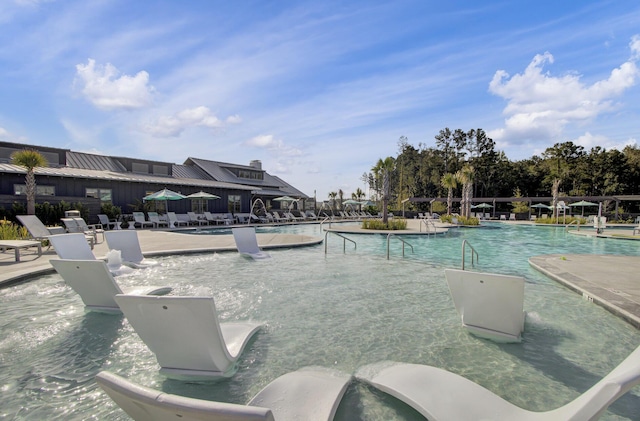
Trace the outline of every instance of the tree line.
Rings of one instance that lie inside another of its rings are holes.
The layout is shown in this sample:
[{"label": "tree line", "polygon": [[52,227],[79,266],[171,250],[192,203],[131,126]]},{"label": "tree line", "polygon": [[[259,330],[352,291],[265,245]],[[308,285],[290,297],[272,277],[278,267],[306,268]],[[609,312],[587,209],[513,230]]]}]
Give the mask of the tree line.
[{"label": "tree line", "polygon": [[[584,147],[569,141],[555,144],[544,151],[541,155],[517,161],[510,161],[503,151],[496,151],[495,142],[481,129],[465,130],[444,128],[435,137],[435,147],[429,147],[421,143],[416,147],[410,144],[408,138],[403,136],[398,139],[398,156],[381,159],[370,171],[363,174],[361,179],[371,190],[376,198],[388,203],[391,209],[402,209],[401,200],[412,197],[446,197],[451,194],[464,198],[560,196],[607,196],[640,194],[640,149],[636,146],[627,146],[621,151],[596,146],[587,151]],[[427,210],[430,204],[413,204],[414,210]],[[637,207],[637,201],[629,205]]]}]

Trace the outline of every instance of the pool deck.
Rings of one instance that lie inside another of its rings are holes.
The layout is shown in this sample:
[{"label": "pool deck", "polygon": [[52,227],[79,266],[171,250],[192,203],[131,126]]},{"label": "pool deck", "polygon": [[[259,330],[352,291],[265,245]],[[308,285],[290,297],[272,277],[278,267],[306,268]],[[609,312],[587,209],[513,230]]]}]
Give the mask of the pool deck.
[{"label": "pool deck", "polygon": [[[535,256],[529,259],[530,265],[565,286],[583,295],[586,299],[604,307],[636,327],[640,329],[640,242],[639,247],[639,256],[633,256],[556,254]],[[137,230],[140,243],[145,256],[151,256],[192,253],[210,253],[237,250],[232,235],[187,235],[164,230]],[[56,257],[55,250],[43,248],[42,255],[38,256],[36,249],[23,251],[20,262],[15,262],[13,251],[0,253],[0,287],[10,284],[20,282],[42,274],[54,272],[49,260]],[[258,242],[261,248],[266,249],[294,247],[319,244],[323,241],[322,237],[288,234],[257,234]],[[631,237],[632,229],[627,230],[605,230],[605,234],[596,234],[595,230],[583,228],[579,231],[568,231],[572,234],[605,237],[610,237],[609,241],[622,241],[626,238]],[[107,244],[99,237],[100,241],[93,250],[95,255],[100,258],[105,256],[108,251]],[[403,234],[419,233],[419,223],[409,220],[409,229]],[[636,235],[635,239],[640,240],[640,235]]]}]

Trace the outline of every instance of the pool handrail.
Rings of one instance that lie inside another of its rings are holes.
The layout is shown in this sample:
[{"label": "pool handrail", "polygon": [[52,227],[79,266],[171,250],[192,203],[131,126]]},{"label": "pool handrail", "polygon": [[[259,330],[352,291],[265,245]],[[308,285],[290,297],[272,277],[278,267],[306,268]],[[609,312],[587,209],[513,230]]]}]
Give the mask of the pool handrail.
[{"label": "pool handrail", "polygon": [[354,244],[354,249],[357,249],[357,244],[354,240],[350,239],[339,233],[332,231],[326,231],[325,234],[324,242],[325,248],[324,247],[325,255],[327,254],[327,237],[329,233],[331,233],[343,238],[343,253],[346,253],[346,241],[348,241]]},{"label": "pool handrail", "polygon": [[471,263],[473,267],[474,263],[474,256],[475,254],[475,260],[479,262],[479,256],[477,252],[471,244],[465,239],[464,239],[462,243],[462,270],[465,270],[465,254],[466,256],[465,249],[467,245],[471,250],[471,258],[472,262]]},{"label": "pool handrail", "polygon": [[402,242],[402,255],[404,258],[405,254],[405,244],[409,246],[411,249],[412,253],[414,253],[414,249],[412,245],[400,237],[393,233],[388,233],[387,238],[387,260],[389,260],[390,256],[390,241],[391,237],[394,237],[398,239]]}]

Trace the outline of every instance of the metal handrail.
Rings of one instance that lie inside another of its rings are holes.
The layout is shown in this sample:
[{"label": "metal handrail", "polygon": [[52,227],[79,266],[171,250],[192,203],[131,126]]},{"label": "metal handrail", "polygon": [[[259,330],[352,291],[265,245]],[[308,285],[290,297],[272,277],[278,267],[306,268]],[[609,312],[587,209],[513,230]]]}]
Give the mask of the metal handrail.
[{"label": "metal handrail", "polygon": [[465,249],[467,245],[471,249],[472,267],[474,263],[474,254],[475,256],[475,260],[479,262],[479,256],[477,252],[469,242],[465,239],[462,243],[462,270],[465,270]]},{"label": "metal handrail", "polygon": [[565,226],[565,232],[568,231],[570,225],[577,224],[577,231],[581,230],[580,229],[580,221],[577,219],[576,219]]},{"label": "metal handrail", "polygon": [[402,255],[404,258],[405,250],[405,244],[412,248],[411,249],[412,253],[414,253],[414,250],[412,245],[404,240],[393,233],[389,233],[387,236],[387,260],[389,260],[390,254],[390,239],[392,236],[397,238],[398,239],[403,243],[402,246]]},{"label": "metal handrail", "polygon": [[332,231],[326,231],[325,236],[324,243],[325,247],[324,250],[326,255],[327,253],[327,235],[331,233],[340,237],[343,238],[343,253],[346,253],[346,241],[348,241],[354,244],[354,249],[357,249],[357,244],[355,241],[348,238],[344,236],[339,233]]},{"label": "metal handrail", "polygon": [[420,228],[420,232],[422,232],[422,224],[424,224],[426,228],[426,232],[430,234],[431,232],[430,228],[430,224],[433,229],[434,234],[438,233],[437,232],[437,227],[435,226],[435,222],[432,220],[426,219],[422,218],[424,219],[421,219]]}]

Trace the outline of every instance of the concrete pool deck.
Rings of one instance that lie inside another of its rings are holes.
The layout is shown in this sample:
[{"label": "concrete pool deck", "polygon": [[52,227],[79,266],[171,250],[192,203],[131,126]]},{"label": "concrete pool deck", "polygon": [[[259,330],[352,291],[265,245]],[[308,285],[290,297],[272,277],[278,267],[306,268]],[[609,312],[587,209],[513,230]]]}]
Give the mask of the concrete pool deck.
[{"label": "concrete pool deck", "polygon": [[[586,299],[602,306],[640,329],[640,256],[588,255],[566,255],[554,254],[535,256],[529,259],[530,265],[565,286],[583,295]],[[169,231],[157,230],[137,230],[142,250],[146,256],[154,256],[175,254],[220,252],[237,250],[232,235],[187,235]],[[15,262],[13,252],[0,253],[0,287],[25,280],[40,275],[54,272],[49,260],[56,257],[55,250],[43,248],[42,256],[38,256],[37,252],[26,250],[22,253],[20,262]],[[293,234],[259,234],[257,236],[260,247],[264,249],[282,248],[313,245],[322,243],[324,237]],[[104,257],[108,251],[106,242],[102,241],[94,246],[94,254],[98,257]],[[595,232],[582,229],[579,235],[595,235]],[[413,228],[414,222],[409,220],[409,234]]]}]

